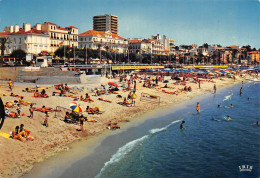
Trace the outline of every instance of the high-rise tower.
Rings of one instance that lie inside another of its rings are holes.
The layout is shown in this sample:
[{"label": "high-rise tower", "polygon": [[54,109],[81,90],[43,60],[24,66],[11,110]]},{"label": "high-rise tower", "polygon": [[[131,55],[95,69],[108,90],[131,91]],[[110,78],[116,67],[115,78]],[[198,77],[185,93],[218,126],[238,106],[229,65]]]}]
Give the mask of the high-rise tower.
[{"label": "high-rise tower", "polygon": [[98,31],[103,31],[101,32],[109,31],[114,34],[118,34],[118,18],[117,16],[105,14],[105,15],[94,16],[93,19],[93,30]]}]

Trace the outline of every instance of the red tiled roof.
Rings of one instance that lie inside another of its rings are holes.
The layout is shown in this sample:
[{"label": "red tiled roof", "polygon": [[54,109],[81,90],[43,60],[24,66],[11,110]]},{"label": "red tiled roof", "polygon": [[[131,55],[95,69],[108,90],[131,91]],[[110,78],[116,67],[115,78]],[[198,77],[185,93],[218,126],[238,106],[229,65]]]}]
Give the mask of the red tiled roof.
[{"label": "red tiled roof", "polygon": [[55,23],[49,22],[43,22],[46,23],[53,25],[57,25]]},{"label": "red tiled roof", "polygon": [[4,31],[6,32],[0,32],[0,35],[7,35],[11,33],[8,31]]},{"label": "red tiled roof", "polygon": [[260,51],[252,51],[250,52],[248,53],[250,54],[260,54]]},{"label": "red tiled roof", "polygon": [[129,43],[141,43],[143,41],[141,40],[129,40]]},{"label": "red tiled roof", "polygon": [[58,26],[57,29],[63,30],[67,30],[69,29]]},{"label": "red tiled roof", "polygon": [[72,26],[68,26],[70,27],[64,27],[68,29],[69,28],[74,28],[78,29],[79,28]]},{"label": "red tiled roof", "polygon": [[[105,37],[105,32],[90,30],[87,31],[82,33],[77,36],[96,36],[100,35],[101,37]],[[128,40],[124,38],[119,36],[120,35],[112,34],[112,38],[118,38],[124,40]]]}]

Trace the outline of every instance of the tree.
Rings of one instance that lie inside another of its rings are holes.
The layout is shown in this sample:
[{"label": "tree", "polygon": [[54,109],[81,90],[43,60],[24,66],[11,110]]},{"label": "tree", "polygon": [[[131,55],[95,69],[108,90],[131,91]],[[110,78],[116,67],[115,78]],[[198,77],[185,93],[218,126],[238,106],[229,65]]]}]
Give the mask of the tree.
[{"label": "tree", "polygon": [[26,52],[25,51],[21,49],[16,49],[18,50],[15,50],[12,52],[10,56],[16,58],[16,59],[25,60],[26,54]]},{"label": "tree", "polygon": [[8,39],[8,37],[2,37],[1,36],[0,41],[1,49],[0,47],[1,53],[1,59],[0,63],[4,62],[3,61],[4,56],[4,52],[6,48],[6,44]]},{"label": "tree", "polygon": [[208,49],[208,45],[209,44],[205,43],[203,45],[204,48]]}]

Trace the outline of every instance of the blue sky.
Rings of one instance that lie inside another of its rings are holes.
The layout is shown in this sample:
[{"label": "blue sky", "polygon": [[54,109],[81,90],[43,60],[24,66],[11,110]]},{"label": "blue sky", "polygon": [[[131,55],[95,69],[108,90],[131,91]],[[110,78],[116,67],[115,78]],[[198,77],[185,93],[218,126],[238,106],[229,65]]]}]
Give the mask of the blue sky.
[{"label": "blue sky", "polygon": [[119,18],[119,35],[125,38],[149,38],[153,35],[159,34],[164,35],[171,39],[175,40],[177,45],[184,44],[196,44],[200,45],[204,43],[213,44],[220,44],[224,46],[229,45],[250,45],[253,47],[260,48],[260,0],[0,0],[0,31],[3,31],[4,27],[17,24],[21,26],[25,21],[33,25],[37,23],[42,23],[46,21],[52,22],[63,27],[72,25],[78,27],[80,33],[92,29],[92,19],[94,15],[109,14],[117,15]]}]

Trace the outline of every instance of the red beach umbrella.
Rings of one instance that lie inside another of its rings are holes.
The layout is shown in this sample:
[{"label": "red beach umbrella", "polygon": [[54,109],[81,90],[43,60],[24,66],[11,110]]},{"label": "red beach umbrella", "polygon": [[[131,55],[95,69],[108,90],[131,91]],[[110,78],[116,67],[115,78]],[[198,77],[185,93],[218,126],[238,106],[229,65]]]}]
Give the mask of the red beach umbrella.
[{"label": "red beach umbrella", "polygon": [[112,85],[116,87],[118,87],[118,85],[116,83],[112,82],[108,82],[108,85]]}]

